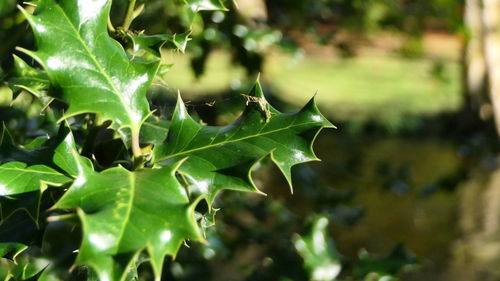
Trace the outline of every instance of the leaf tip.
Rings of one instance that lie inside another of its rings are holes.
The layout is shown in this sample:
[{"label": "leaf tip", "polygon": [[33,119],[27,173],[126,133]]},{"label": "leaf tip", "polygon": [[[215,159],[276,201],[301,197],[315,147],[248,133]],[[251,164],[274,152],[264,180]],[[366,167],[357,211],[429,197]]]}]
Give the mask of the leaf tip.
[{"label": "leaf tip", "polygon": [[337,127],[330,122],[326,117],[324,117],[320,110],[318,108],[316,102],[316,96],[318,92],[316,92],[310,100],[304,105],[300,111],[302,113],[308,113],[312,115],[311,117],[313,121],[322,123],[322,127],[325,128],[332,128],[336,129]]}]

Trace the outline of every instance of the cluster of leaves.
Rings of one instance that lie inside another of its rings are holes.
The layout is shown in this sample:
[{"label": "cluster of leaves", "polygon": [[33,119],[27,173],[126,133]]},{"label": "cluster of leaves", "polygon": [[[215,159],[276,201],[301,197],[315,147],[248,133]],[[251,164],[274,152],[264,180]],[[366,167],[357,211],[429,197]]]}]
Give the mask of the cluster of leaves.
[{"label": "cluster of leaves", "polygon": [[[109,280],[129,280],[137,278],[137,267],[148,260],[158,281],[161,277],[165,256],[175,256],[182,245],[188,241],[205,242],[205,228],[214,223],[214,200],[219,192],[226,189],[260,193],[252,179],[252,172],[264,158],[271,159],[281,171],[291,186],[291,166],[317,159],[311,147],[315,137],[324,127],[334,127],[321,114],[312,100],[296,113],[281,113],[266,102],[259,81],[242,99],[248,104],[239,118],[227,126],[207,126],[191,117],[180,96],[170,121],[154,115],[147,98],[148,88],[162,71],[162,47],[168,47],[183,50],[188,40],[187,34],[146,35],[128,31],[129,23],[140,11],[131,0],[123,25],[115,29],[109,22],[111,0],[40,0],[32,2],[33,12],[20,8],[32,28],[37,44],[37,51],[19,48],[23,56],[29,56],[40,68],[15,57],[15,68],[8,83],[16,96],[28,92],[43,102],[46,119],[60,121],[58,132],[51,137],[37,136],[17,145],[6,127],[2,129],[0,141],[0,203],[1,209],[0,252],[5,270],[2,274],[6,279],[25,280],[31,278],[45,280],[68,278],[68,269],[73,268],[71,278]],[[185,4],[193,12],[204,10],[225,10],[221,2],[213,0],[187,0]],[[45,242],[64,229],[69,229],[68,241],[57,250],[46,246]],[[200,202],[206,202],[206,212],[199,211]]]}]

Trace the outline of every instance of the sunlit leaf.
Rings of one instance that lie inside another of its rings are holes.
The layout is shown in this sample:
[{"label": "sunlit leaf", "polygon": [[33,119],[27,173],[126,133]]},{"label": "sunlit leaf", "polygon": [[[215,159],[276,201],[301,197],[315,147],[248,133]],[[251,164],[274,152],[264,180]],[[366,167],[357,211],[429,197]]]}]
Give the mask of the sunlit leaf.
[{"label": "sunlit leaf", "polygon": [[190,40],[189,33],[182,34],[176,34],[172,35],[168,34],[146,35],[130,35],[133,45],[133,49],[134,53],[140,53],[141,50],[145,51],[154,55],[157,57],[161,57],[161,49],[164,45],[172,49],[184,52],[187,46],[188,41]]},{"label": "sunlit leaf", "polygon": [[9,162],[0,166],[0,192],[1,220],[10,215],[18,209],[25,209],[33,216],[36,221],[38,212],[40,198],[40,194],[44,191],[47,185],[59,186],[69,181],[68,177],[49,167],[42,165],[29,166],[21,162]]},{"label": "sunlit leaf", "polygon": [[340,256],[335,249],[332,239],[327,236],[328,219],[325,217],[320,217],[315,220],[309,233],[303,237],[297,235],[294,241],[295,248],[304,260],[304,266],[310,272],[310,281],[332,281],[338,276],[341,270]]},{"label": "sunlit leaf", "polygon": [[226,8],[220,0],[184,0],[191,10],[194,12],[206,10],[227,10]]},{"label": "sunlit leaf", "polygon": [[111,0],[74,0],[70,1],[38,0],[35,15],[22,10],[33,28],[38,48],[37,52],[21,49],[40,63],[46,71],[54,91],[54,96],[68,103],[69,107],[62,118],[84,113],[96,113],[104,120],[112,120],[115,128],[130,128],[132,132],[138,133],[143,120],[150,114],[149,107],[146,97],[146,91],[159,68],[159,60],[146,60],[139,58],[133,59],[129,57],[120,44],[109,36],[107,30],[107,22],[111,5]]},{"label": "sunlit leaf", "polygon": [[224,127],[217,127],[205,126],[196,121],[189,115],[183,102],[179,98],[165,143],[154,148],[153,155],[154,162],[167,166],[184,158],[189,157],[179,168],[179,172],[196,188],[202,193],[207,195],[208,201],[212,202],[219,190],[227,189],[258,192],[251,177],[251,171],[259,162],[263,158],[269,156],[282,172],[291,187],[291,167],[300,163],[317,160],[312,148],[312,144],[316,136],[323,127],[334,127],[320,114],[313,99],[297,113],[281,113],[269,105],[262,94],[261,84],[257,83],[246,97],[248,105],[241,117],[234,122]]},{"label": "sunlit leaf", "polygon": [[144,123],[141,129],[140,139],[141,143],[150,144],[161,144],[166,138],[170,124],[170,122],[161,119],[157,119],[154,117],[149,117]]},{"label": "sunlit leaf", "polygon": [[175,172],[180,163],[168,167],[157,169],[144,169],[139,171],[131,172],[120,167],[108,169],[101,173],[94,172],[90,167],[84,167],[69,190],[57,204],[54,208],[71,209],[77,208],[83,227],[83,240],[76,263],[91,266],[97,273],[101,280],[122,280],[127,272],[130,265],[142,250],[146,250],[149,255],[152,266],[156,276],[160,276],[165,255],[175,256],[183,241],[188,240],[202,241],[203,239],[194,217],[194,204],[190,203],[185,190],[176,179]]}]

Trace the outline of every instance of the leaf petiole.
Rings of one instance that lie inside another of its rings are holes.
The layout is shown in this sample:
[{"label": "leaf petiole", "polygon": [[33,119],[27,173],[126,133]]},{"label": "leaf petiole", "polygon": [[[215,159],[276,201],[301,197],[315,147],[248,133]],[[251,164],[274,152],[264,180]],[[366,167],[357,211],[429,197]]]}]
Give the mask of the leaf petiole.
[{"label": "leaf petiole", "polygon": [[127,31],[129,28],[134,18],[136,0],[130,0],[129,3],[127,10],[127,12],[124,19],[122,27],[124,31]]},{"label": "leaf petiole", "polygon": [[142,151],[140,147],[139,132],[138,130],[132,130],[131,141],[131,145],[133,156],[134,166],[133,170],[141,169],[144,165],[144,159]]}]

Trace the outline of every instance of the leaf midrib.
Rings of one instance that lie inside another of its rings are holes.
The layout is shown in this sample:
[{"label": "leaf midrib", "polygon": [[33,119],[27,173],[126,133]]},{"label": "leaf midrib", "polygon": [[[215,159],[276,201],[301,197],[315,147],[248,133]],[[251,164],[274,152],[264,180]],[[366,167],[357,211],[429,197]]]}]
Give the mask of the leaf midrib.
[{"label": "leaf midrib", "polygon": [[[316,124],[321,125],[316,122],[305,122],[307,123],[302,123],[294,125],[293,124],[288,126],[273,130],[268,131],[264,133],[260,133],[236,139],[210,144],[205,146],[183,151],[168,155],[159,159],[155,160],[155,162],[159,162],[167,159],[182,155],[187,154],[198,151],[226,144],[231,143],[242,141],[248,139],[267,135],[282,131],[284,131],[294,127],[297,127],[305,125]],[[321,124],[322,128],[325,125]]]},{"label": "leaf midrib", "polygon": [[121,227],[120,232],[117,238],[118,247],[120,247],[121,241],[125,232],[125,230],[129,221],[133,206],[134,199],[135,195],[136,183],[136,179],[137,179],[135,174],[127,171],[127,170],[124,172],[128,173],[128,178],[130,186],[128,187],[131,187],[127,190],[130,192],[130,196],[128,201],[127,204],[127,210],[125,215],[125,219],[124,219]]},{"label": "leaf midrib", "polygon": [[55,172],[40,171],[36,170],[29,170],[29,168],[25,169],[18,168],[4,167],[0,167],[0,172],[3,171],[14,171],[27,173],[44,174],[49,175],[64,176],[63,174]]},{"label": "leaf midrib", "polygon": [[104,77],[108,83],[112,90],[111,92],[115,94],[119,99],[129,115],[132,115],[128,107],[126,102],[124,101],[122,96],[116,87],[107,73],[104,68],[97,59],[92,53],[82,38],[80,33],[77,28],[73,24],[65,12],[60,5],[56,5],[63,15],[64,19],[68,22],[68,25],[72,28],[76,35],[76,37],[98,69],[99,71]]}]

